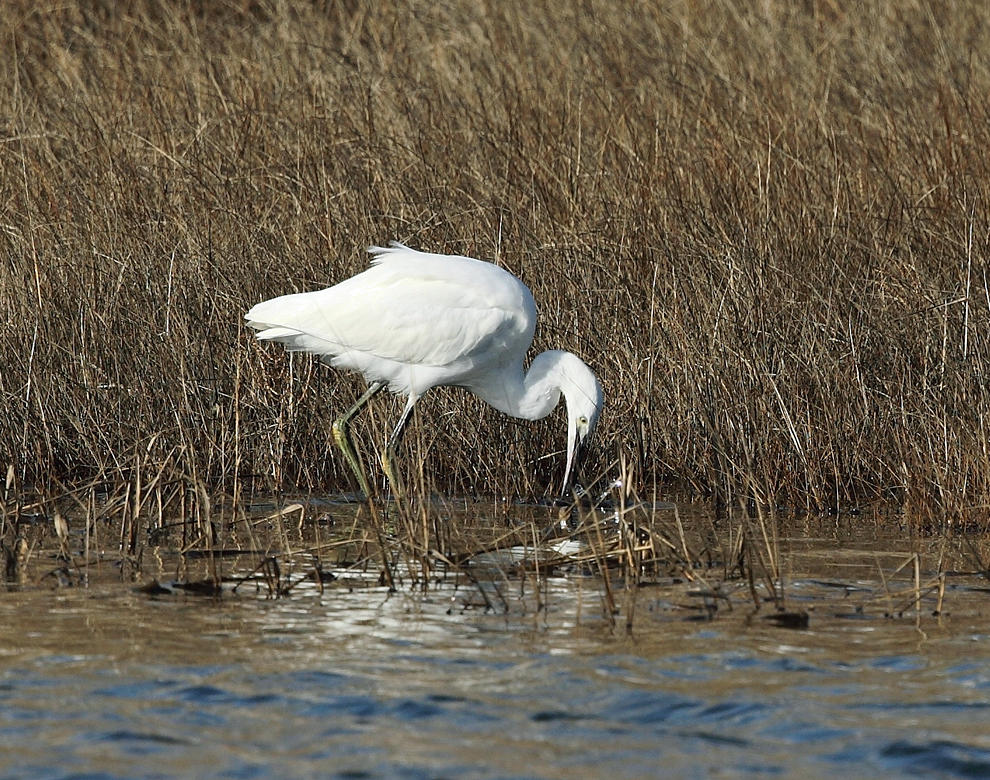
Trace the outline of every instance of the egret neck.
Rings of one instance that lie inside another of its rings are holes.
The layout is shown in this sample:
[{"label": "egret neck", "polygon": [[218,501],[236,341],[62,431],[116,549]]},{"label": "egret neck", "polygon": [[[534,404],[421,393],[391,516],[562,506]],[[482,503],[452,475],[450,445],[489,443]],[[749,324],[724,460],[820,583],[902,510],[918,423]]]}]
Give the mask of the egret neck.
[{"label": "egret neck", "polygon": [[558,350],[547,350],[536,357],[524,375],[522,363],[501,367],[475,384],[468,384],[469,389],[499,411],[519,419],[536,420],[544,418],[556,407],[562,393],[565,397],[568,429],[567,452],[563,490],[566,496],[581,444],[593,431],[598,418],[591,419],[580,413],[591,403],[593,408],[601,408],[602,389],[594,374],[581,359],[569,352]]}]

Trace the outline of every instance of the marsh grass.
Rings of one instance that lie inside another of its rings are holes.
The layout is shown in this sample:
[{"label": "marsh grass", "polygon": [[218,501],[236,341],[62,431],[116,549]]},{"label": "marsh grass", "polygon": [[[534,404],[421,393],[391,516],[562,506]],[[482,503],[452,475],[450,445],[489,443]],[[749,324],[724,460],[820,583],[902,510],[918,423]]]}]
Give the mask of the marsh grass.
[{"label": "marsh grass", "polygon": [[[351,478],[330,446],[330,421],[360,393],[360,381],[254,341],[241,322],[244,310],[264,297],[331,284],[365,267],[367,244],[398,239],[417,247],[492,258],[530,284],[542,312],[536,347],[564,347],[583,355],[601,376],[608,402],[587,474],[611,481],[621,457],[632,463],[643,495],[676,486],[723,502],[826,512],[887,499],[921,522],[984,522],[990,499],[988,438],[990,103],[990,27],[983,2],[736,3],[725,0],[647,7],[634,3],[433,3],[131,2],[13,2],[0,6],[0,402],[0,454],[23,488],[117,508],[123,549],[136,550],[137,517],[153,530],[179,515],[185,544],[210,539],[206,496],[224,497],[234,512],[255,492],[348,490]],[[453,389],[423,399],[404,449],[410,484],[458,495],[542,496],[555,489],[562,469],[562,421],[517,424]],[[357,435],[369,466],[378,462],[367,444],[398,415],[399,403],[385,398]],[[426,515],[414,511],[399,520],[419,557],[436,531]],[[747,533],[746,555],[773,545]]]},{"label": "marsh grass", "polygon": [[[131,484],[109,493],[100,484],[63,492],[58,498],[36,500],[19,494],[16,482],[8,484],[0,510],[0,541],[6,590],[122,584],[153,598],[312,597],[335,599],[391,598],[395,594],[425,593],[450,601],[449,611],[531,616],[537,628],[562,617],[577,626],[604,627],[616,634],[635,634],[659,620],[717,620],[747,627],[758,622],[792,630],[808,627],[819,608],[862,619],[912,619],[918,628],[941,624],[944,609],[954,604],[956,591],[985,591],[987,539],[973,534],[909,535],[881,516],[855,518],[855,541],[838,550],[827,543],[831,519],[805,517],[806,526],[744,504],[714,516],[709,509],[642,500],[631,486],[636,481],[628,461],[619,462],[620,478],[596,502],[540,505],[432,497],[423,468],[416,489],[400,500],[347,501],[301,496],[235,504],[229,497],[192,484],[177,492],[159,484],[145,501],[163,507],[157,513],[135,509]],[[887,532],[887,544],[870,538],[869,527]],[[565,583],[568,596],[566,607],[552,595]],[[838,603],[828,593],[846,593]],[[174,503],[162,497],[171,490]]]}]

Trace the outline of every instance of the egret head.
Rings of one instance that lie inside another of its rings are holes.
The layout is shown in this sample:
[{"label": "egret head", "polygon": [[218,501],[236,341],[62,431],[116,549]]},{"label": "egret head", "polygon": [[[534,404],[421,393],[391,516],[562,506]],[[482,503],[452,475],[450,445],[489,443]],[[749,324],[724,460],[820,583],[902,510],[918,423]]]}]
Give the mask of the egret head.
[{"label": "egret head", "polygon": [[569,490],[584,444],[593,433],[597,425],[603,405],[603,392],[597,377],[585,363],[571,353],[561,353],[566,357],[562,358],[560,369],[560,388],[565,398],[568,429],[567,454],[563,487],[565,497]]}]

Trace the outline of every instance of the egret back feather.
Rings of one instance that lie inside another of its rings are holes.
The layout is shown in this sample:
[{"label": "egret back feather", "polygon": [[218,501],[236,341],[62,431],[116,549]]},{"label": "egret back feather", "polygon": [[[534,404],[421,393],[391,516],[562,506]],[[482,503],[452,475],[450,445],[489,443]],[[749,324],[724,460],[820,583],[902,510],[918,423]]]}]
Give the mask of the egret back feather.
[{"label": "egret back feather", "polygon": [[279,341],[289,349],[310,352],[321,356],[336,367],[360,371],[368,381],[385,381],[393,392],[416,396],[454,376],[461,378],[456,385],[505,361],[522,360],[532,341],[537,312],[530,290],[517,279],[497,266],[467,257],[429,254],[395,244],[388,248],[372,247],[372,265],[367,270],[325,290],[283,296],[257,304],[246,315],[249,325],[259,330],[258,339]]}]

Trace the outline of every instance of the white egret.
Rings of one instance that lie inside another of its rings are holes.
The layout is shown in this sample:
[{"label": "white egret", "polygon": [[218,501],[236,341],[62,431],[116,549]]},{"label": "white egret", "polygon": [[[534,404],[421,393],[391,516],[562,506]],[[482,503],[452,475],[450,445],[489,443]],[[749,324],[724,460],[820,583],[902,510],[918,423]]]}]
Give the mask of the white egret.
[{"label": "white egret", "polygon": [[490,263],[467,257],[420,252],[394,242],[388,247],[370,247],[372,267],[327,289],[278,297],[255,305],[245,316],[259,340],[282,342],[287,349],[314,353],[334,367],[359,371],[369,383],[368,391],[333,425],[334,438],[367,496],[371,492],[350,438],[349,425],[354,416],[384,387],[409,398],[400,418],[388,440],[381,460],[393,489],[399,490],[392,468],[395,445],[417,400],[432,387],[447,385],[465,387],[502,413],[532,421],[548,416],[564,394],[567,413],[567,455],[563,485],[566,493],[581,443],[594,431],[604,401],[599,380],[583,361],[569,352],[552,350],[539,354],[524,373],[523,361],[533,339],[538,312],[530,289],[513,275]]}]

